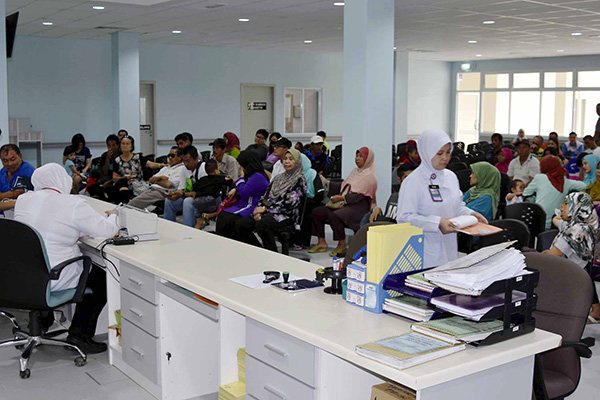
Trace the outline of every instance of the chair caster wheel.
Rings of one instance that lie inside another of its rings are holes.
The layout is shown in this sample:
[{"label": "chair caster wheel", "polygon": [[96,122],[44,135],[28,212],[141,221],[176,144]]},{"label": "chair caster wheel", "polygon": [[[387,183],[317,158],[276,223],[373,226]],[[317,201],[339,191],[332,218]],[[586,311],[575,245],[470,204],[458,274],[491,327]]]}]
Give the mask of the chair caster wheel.
[{"label": "chair caster wheel", "polygon": [[14,347],[18,350],[22,350],[24,347],[24,345],[17,345]]},{"label": "chair caster wheel", "polygon": [[25,371],[20,371],[20,377],[23,379],[28,379],[30,376],[30,369],[26,369]]},{"label": "chair caster wheel", "polygon": [[74,361],[76,366],[79,367],[81,367],[87,364],[87,360],[82,357],[77,357]]}]

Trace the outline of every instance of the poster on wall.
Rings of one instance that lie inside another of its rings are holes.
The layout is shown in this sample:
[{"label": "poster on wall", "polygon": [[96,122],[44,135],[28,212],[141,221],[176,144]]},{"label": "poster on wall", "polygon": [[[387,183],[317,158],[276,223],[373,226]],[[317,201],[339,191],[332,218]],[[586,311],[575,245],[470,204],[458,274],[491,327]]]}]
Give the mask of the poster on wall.
[{"label": "poster on wall", "polygon": [[247,109],[250,110],[267,110],[267,102],[248,102],[247,105]]}]

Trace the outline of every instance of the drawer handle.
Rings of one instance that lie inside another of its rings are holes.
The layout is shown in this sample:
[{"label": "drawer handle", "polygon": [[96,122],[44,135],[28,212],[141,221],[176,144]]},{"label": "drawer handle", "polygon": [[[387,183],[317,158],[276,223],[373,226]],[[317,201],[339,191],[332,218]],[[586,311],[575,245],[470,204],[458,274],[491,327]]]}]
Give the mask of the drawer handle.
[{"label": "drawer handle", "polygon": [[140,351],[133,347],[130,347],[130,348],[133,352],[137,354],[141,357],[144,357],[144,353]]},{"label": "drawer handle", "polygon": [[281,356],[282,357],[287,357],[288,355],[288,353],[283,350],[280,349],[269,344],[264,344],[264,347],[269,350]]},{"label": "drawer handle", "polygon": [[268,385],[265,385],[264,388],[266,391],[283,400],[287,400],[287,396],[286,396],[277,390]]},{"label": "drawer handle", "polygon": [[131,308],[129,308],[129,311],[133,314],[139,318],[142,318],[143,316],[143,314]]},{"label": "drawer handle", "polygon": [[127,278],[133,283],[139,286],[143,285],[141,284],[143,283],[131,277]]}]

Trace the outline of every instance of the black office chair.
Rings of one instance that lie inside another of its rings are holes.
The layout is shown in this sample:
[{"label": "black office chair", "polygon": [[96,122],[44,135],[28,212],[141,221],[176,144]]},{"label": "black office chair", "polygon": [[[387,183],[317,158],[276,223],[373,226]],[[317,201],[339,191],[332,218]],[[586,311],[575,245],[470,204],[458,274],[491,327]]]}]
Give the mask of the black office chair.
[{"label": "black office chair", "polygon": [[457,177],[459,182],[460,190],[464,193],[470,189],[470,180],[471,170],[469,169],[462,169],[464,170],[453,171]]},{"label": "black office chair", "polygon": [[595,340],[591,338],[582,339],[583,333],[592,301],[593,290],[590,278],[584,270],[570,261],[561,257],[530,252],[525,254],[527,266],[540,270],[539,282],[535,290],[538,297],[536,309],[533,314],[536,321],[536,328],[542,329],[560,335],[562,340],[561,346],[535,356],[534,377],[533,387],[536,400],[564,399],[575,391],[579,383],[581,372],[581,358],[589,358],[593,355],[590,347],[594,345]]},{"label": "black office chair", "polygon": [[397,165],[398,161],[398,156],[396,152],[396,146],[394,145],[392,145],[392,167],[394,167]]},{"label": "black office chair", "polygon": [[455,172],[463,170],[469,170],[469,166],[466,163],[462,162],[451,162],[446,168],[454,172]]},{"label": "black office chair", "polygon": [[168,155],[164,155],[156,158],[155,162],[158,163],[163,164],[167,164],[168,162]]},{"label": "black office chair", "polygon": [[[67,260],[52,268],[49,263],[43,240],[37,231],[26,224],[7,219],[0,219],[0,246],[3,257],[0,273],[0,307],[4,309],[8,308],[29,310],[29,331],[22,330],[15,317],[6,311],[0,311],[0,315],[8,318],[13,324],[13,338],[0,343],[0,347],[15,346],[24,348],[20,360],[20,376],[25,379],[30,377],[29,360],[34,348],[44,345],[67,347],[77,351],[80,355],[75,360],[76,366],[84,366],[87,361],[87,356],[80,348],[65,341],[53,338],[66,332],[66,330],[43,333],[41,318],[41,312],[53,312],[53,310],[66,304],[80,302],[84,294],[90,290],[85,287],[91,267],[91,259],[85,255]],[[77,288],[50,292],[50,281],[59,279],[62,270],[78,260],[83,260],[83,269]]]},{"label": "black office chair", "polygon": [[476,162],[474,155],[470,153],[466,154],[465,153],[465,158],[464,162],[468,164],[468,165],[472,164]]},{"label": "black office chair", "polygon": [[465,145],[464,142],[454,142],[453,145],[454,149],[460,149],[464,154],[465,149]]},{"label": "black office chair", "polygon": [[525,223],[529,229],[530,235],[529,248],[535,248],[535,239],[539,234],[545,230],[546,218],[546,214],[543,208],[539,204],[530,202],[521,202],[523,203],[512,204],[505,207],[505,214],[506,218],[515,219],[519,220]]},{"label": "black office chair", "polygon": [[209,160],[211,157],[211,151],[202,151],[200,154],[201,162],[205,162]]},{"label": "black office chair", "polygon": [[551,229],[540,233],[537,237],[536,251],[541,252],[550,249],[551,246],[554,239],[560,231],[557,229]]},{"label": "black office chair", "polygon": [[486,152],[482,150],[477,150],[472,153],[474,158],[474,162],[483,162],[487,161],[487,159]]},{"label": "black office chair", "polygon": [[516,249],[520,250],[524,247],[528,246],[529,242],[530,234],[528,227],[524,222],[514,219],[502,219],[488,222],[492,225],[503,229],[502,232],[488,236],[483,236],[479,238],[478,247],[481,248],[501,243],[517,240],[514,246]]},{"label": "black office chair", "polygon": [[504,218],[505,214],[506,202],[506,197],[509,191],[510,179],[507,174],[501,173],[500,191],[500,195],[499,202],[496,215],[496,219]]},{"label": "black office chair", "polygon": [[475,152],[478,148],[479,147],[479,143],[472,143],[467,146],[467,153],[471,154]]},{"label": "black office chair", "polygon": [[402,142],[404,143],[399,143],[397,146],[396,153],[399,157],[402,154],[404,154],[406,150],[406,142]]}]

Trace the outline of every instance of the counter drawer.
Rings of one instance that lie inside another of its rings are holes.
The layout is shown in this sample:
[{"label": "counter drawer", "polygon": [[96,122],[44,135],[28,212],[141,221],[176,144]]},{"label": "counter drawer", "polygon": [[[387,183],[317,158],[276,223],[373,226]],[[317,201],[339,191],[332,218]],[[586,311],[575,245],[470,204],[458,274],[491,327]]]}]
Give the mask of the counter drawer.
[{"label": "counter drawer", "polygon": [[122,317],[155,337],[158,337],[158,328],[157,317],[158,307],[147,301],[121,288],[121,313]]},{"label": "counter drawer", "polygon": [[125,262],[120,262],[121,283],[121,287],[139,296],[153,304],[157,305],[156,284],[156,277],[151,273],[144,271]]},{"label": "counter drawer", "polygon": [[154,383],[159,384],[158,379],[158,363],[157,354],[158,340],[134,325],[125,319],[122,319],[122,353],[123,361],[150,380]]},{"label": "counter drawer", "polygon": [[289,400],[311,400],[316,398],[315,389],[250,356],[246,355],[246,392],[250,395],[258,399]]},{"label": "counter drawer", "polygon": [[246,352],[256,358],[284,372],[309,385],[315,388],[315,362],[316,358],[315,353],[315,347],[307,343],[249,318],[246,319]]}]

